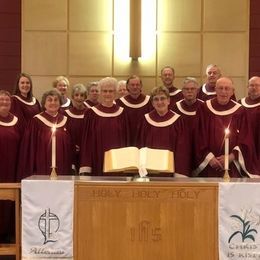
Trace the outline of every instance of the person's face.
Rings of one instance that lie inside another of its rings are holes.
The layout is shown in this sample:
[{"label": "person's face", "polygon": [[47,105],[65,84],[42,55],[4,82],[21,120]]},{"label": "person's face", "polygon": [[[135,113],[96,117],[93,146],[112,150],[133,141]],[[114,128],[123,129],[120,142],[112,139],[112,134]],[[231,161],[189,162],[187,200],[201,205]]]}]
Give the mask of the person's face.
[{"label": "person's face", "polygon": [[190,101],[195,101],[197,97],[198,88],[197,88],[196,84],[192,83],[194,82],[190,82],[188,83],[182,88],[182,92],[185,100]]},{"label": "person's face", "polygon": [[112,85],[105,85],[101,87],[101,94],[100,92],[101,99],[103,104],[112,105],[114,100],[116,96],[116,90],[114,86]]},{"label": "person's face", "polygon": [[152,100],[152,104],[154,108],[157,112],[159,115],[163,115],[167,113],[169,104],[170,104],[170,99],[168,98],[167,97],[164,93],[160,93],[156,95],[155,95]]},{"label": "person's face", "polygon": [[132,95],[136,96],[140,95],[142,86],[139,78],[132,78],[134,79],[130,79],[127,86],[127,89],[130,95]]},{"label": "person's face", "polygon": [[230,80],[226,78],[222,78],[217,81],[215,89],[217,97],[217,99],[218,103],[224,105],[228,103],[231,97],[234,93],[234,88],[231,80]]},{"label": "person's face", "polygon": [[122,84],[118,86],[118,90],[117,90],[119,98],[120,97],[124,96],[128,94],[128,92],[126,88],[126,85],[124,84]]},{"label": "person's face", "polygon": [[82,102],[84,102],[86,97],[85,93],[75,92],[72,98],[74,102],[75,102],[79,105],[84,103]]},{"label": "person's face", "polygon": [[93,101],[97,101],[99,97],[100,92],[98,86],[95,86],[95,85],[91,87],[89,91],[88,98]]},{"label": "person's face", "polygon": [[251,99],[255,99],[259,97],[260,95],[260,77],[253,77],[249,80],[248,89],[248,94]]},{"label": "person's face", "polygon": [[2,94],[4,95],[0,95],[0,114],[3,115],[7,115],[9,113],[11,106],[11,99],[8,95]]},{"label": "person's face", "polygon": [[212,84],[216,84],[216,82],[221,76],[220,70],[216,67],[212,67],[208,69],[206,73],[207,79],[207,83]]},{"label": "person's face", "polygon": [[161,79],[164,85],[164,86],[169,87],[173,85],[173,83],[175,76],[173,72],[170,68],[166,68],[162,71],[161,75]]},{"label": "person's face", "polygon": [[21,77],[19,80],[19,89],[22,96],[27,97],[28,93],[30,92],[31,86],[29,79],[26,77]]},{"label": "person's face", "polygon": [[60,94],[64,96],[65,94],[66,96],[68,86],[66,82],[67,81],[62,80],[58,82],[56,86],[56,88],[60,93]]},{"label": "person's face", "polygon": [[58,96],[54,95],[56,96],[47,96],[46,99],[44,107],[45,107],[47,113],[48,112],[50,114],[56,114],[58,111],[60,107],[60,101],[58,97]]}]

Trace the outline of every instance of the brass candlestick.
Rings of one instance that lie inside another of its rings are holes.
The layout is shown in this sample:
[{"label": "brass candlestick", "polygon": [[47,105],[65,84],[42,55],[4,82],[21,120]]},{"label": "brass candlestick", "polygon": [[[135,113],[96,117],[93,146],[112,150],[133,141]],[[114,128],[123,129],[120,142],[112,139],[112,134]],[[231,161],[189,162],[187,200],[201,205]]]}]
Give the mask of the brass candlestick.
[{"label": "brass candlestick", "polygon": [[229,182],[230,180],[230,178],[228,170],[229,169],[225,169],[223,178],[224,180],[224,182]]},{"label": "brass candlestick", "polygon": [[50,175],[50,179],[53,180],[57,180],[57,175],[55,167],[52,167],[51,174]]}]

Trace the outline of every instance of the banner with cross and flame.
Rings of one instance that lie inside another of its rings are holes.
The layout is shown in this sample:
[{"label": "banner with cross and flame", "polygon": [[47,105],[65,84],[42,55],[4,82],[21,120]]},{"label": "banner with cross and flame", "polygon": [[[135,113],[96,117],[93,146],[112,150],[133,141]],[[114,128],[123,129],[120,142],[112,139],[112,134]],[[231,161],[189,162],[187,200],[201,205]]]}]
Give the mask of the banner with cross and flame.
[{"label": "banner with cross and flame", "polygon": [[42,180],[26,179],[22,181],[21,189],[22,187],[22,259],[73,259],[73,218],[74,186],[74,182],[70,180]]},{"label": "banner with cross and flame", "polygon": [[227,260],[231,259],[235,260],[244,259],[260,259],[260,183],[231,183],[220,183],[219,186],[219,260]]}]

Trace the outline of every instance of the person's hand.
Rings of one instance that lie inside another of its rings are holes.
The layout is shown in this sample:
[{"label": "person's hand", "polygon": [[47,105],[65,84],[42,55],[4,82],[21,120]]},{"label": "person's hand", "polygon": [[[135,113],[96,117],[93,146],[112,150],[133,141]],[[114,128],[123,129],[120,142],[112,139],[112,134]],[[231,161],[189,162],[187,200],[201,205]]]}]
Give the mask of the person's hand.
[{"label": "person's hand", "polygon": [[[221,163],[221,164],[224,169],[224,166],[225,156],[223,155],[220,156],[215,158]],[[235,157],[236,156],[232,153],[230,153],[228,157],[229,163],[230,164],[233,160],[234,162]]]},{"label": "person's hand", "polygon": [[222,171],[223,170],[223,166],[219,160],[215,157],[214,157],[209,161],[209,165],[214,169],[218,171]]},{"label": "person's hand", "polygon": [[226,156],[222,155],[217,157],[216,158],[222,166],[223,170],[224,169],[224,165],[225,157]]}]

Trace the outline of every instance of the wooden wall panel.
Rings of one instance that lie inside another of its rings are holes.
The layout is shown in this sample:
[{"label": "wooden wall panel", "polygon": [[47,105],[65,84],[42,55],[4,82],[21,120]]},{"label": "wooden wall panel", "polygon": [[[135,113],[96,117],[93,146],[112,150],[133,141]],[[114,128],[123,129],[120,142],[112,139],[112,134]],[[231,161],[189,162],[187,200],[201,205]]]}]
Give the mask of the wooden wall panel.
[{"label": "wooden wall panel", "polygon": [[[15,0],[11,1],[7,0],[1,0],[0,3],[0,58],[1,62],[0,69],[0,88],[5,89],[12,90],[17,75],[21,70],[21,0]],[[256,75],[260,75],[260,14],[260,2],[257,0],[250,0],[250,11],[249,54],[249,77]],[[210,1],[205,2],[205,8]]]}]

